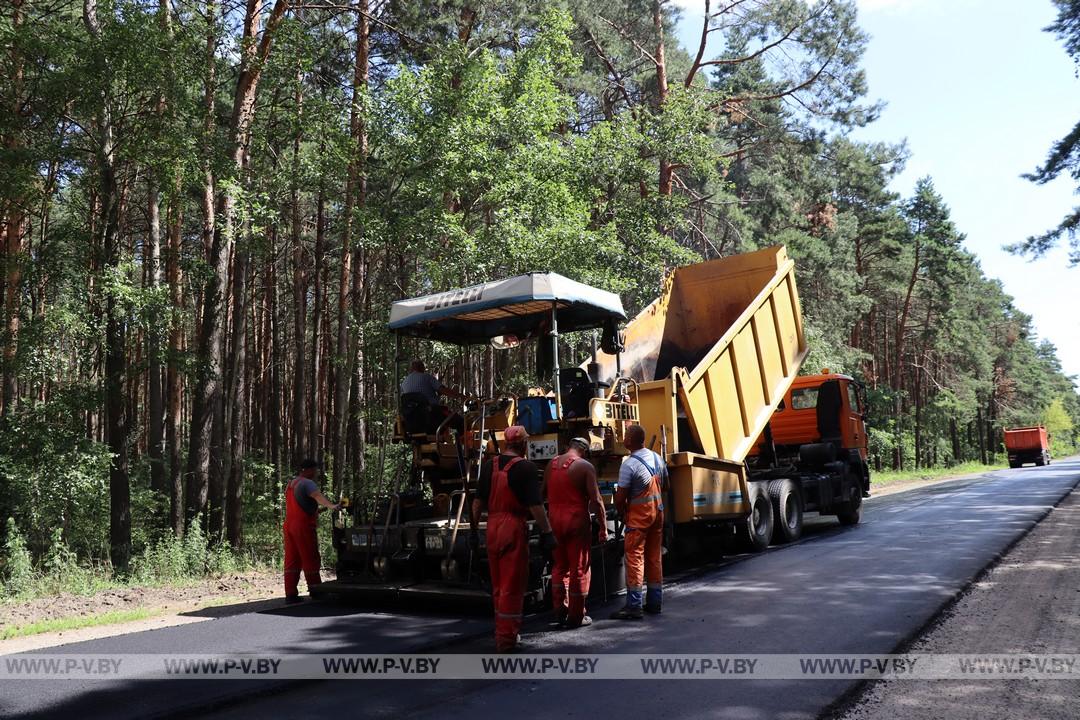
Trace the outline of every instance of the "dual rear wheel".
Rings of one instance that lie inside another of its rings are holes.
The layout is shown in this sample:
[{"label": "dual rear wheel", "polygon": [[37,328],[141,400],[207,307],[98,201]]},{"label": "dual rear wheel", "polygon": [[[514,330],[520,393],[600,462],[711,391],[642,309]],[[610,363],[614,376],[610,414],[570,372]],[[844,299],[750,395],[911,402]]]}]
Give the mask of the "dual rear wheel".
[{"label": "dual rear wheel", "polygon": [[780,479],[766,482],[755,483],[751,486],[753,495],[751,502],[751,511],[746,522],[746,537],[750,550],[756,552],[764,551],[774,540],[781,542],[793,542],[801,536],[803,521],[803,504],[799,488],[791,479]]}]

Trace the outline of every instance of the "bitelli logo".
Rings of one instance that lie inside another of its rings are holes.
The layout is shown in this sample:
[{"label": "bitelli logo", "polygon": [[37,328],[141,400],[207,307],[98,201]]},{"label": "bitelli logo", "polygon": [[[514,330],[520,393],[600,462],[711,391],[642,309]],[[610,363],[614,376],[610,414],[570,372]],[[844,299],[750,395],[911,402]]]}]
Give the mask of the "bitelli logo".
[{"label": "bitelli logo", "polygon": [[481,299],[483,295],[483,286],[477,286],[475,287],[462,289],[430,296],[426,302],[424,308],[425,311],[461,305],[476,301]]},{"label": "bitelli logo", "polygon": [[620,420],[637,421],[638,417],[638,406],[635,404],[609,403],[605,403],[605,417],[609,420]]}]

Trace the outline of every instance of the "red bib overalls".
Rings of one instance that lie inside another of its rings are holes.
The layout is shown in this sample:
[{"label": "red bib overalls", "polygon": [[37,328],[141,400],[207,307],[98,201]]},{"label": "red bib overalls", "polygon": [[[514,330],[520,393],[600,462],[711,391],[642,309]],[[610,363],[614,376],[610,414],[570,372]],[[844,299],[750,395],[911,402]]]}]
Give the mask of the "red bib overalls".
[{"label": "red bib overalls", "polygon": [[590,585],[591,522],[589,514],[588,501],[584,485],[571,479],[569,469],[578,458],[570,456],[561,456],[553,459],[547,486],[549,520],[558,543],[554,551],[551,581],[553,604],[556,616],[565,619],[571,625],[580,624],[585,614],[585,599],[588,594]]},{"label": "red bib overalls", "polygon": [[297,476],[288,483],[285,493],[286,515],[283,527],[284,541],[284,580],[286,597],[298,596],[298,582],[302,568],[310,592],[311,587],[321,583],[320,570],[321,562],[316,534],[317,522],[317,514],[309,514],[300,506],[295,497],[295,486],[304,478]]},{"label": "red bib overalls", "polygon": [[521,504],[509,486],[508,471],[523,458],[516,457],[500,469],[500,457],[495,457],[492,462],[490,495],[488,499],[488,514],[486,540],[494,604],[496,648],[501,651],[514,648],[521,625],[525,590],[528,576],[527,508]]}]

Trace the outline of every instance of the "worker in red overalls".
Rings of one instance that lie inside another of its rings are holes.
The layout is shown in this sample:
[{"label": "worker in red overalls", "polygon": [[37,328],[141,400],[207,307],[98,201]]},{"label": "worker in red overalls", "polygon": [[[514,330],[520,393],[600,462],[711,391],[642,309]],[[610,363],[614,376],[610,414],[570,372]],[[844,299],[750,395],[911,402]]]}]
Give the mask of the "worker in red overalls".
[{"label": "worker in red overalls", "polygon": [[554,553],[551,578],[552,598],[556,619],[560,624],[573,628],[591,625],[593,620],[586,614],[585,602],[590,586],[591,572],[592,522],[590,512],[600,519],[599,542],[606,542],[607,534],[603,501],[599,492],[595,468],[585,457],[590,450],[589,440],[577,436],[570,441],[566,453],[555,457],[546,468],[543,491],[548,503],[549,518],[557,543]]},{"label": "worker in red overalls", "polygon": [[286,603],[299,603],[298,585],[301,569],[304,573],[309,592],[313,586],[321,583],[320,570],[321,562],[316,533],[319,505],[334,511],[340,509],[341,505],[333,503],[322,494],[314,479],[322,467],[313,459],[305,459],[301,464],[297,475],[287,485],[285,495],[286,516],[283,527],[284,543],[284,578]]},{"label": "worker in red overalls", "polygon": [[645,433],[641,425],[632,425],[625,430],[623,446],[631,453],[622,462],[614,503],[624,521],[625,561],[627,592],[626,606],[612,615],[613,619],[641,619],[644,612],[660,614],[662,599],[662,547],[664,523],[662,489],[666,485],[667,471],[665,462],[658,454],[644,447]]},{"label": "worker in red overalls", "polygon": [[540,530],[541,548],[548,552],[555,548],[556,542],[540,498],[539,475],[536,465],[526,459],[528,434],[523,426],[511,426],[504,431],[503,454],[484,463],[479,478],[477,494],[473,501],[470,545],[479,548],[478,522],[483,511],[487,510],[486,542],[494,605],[496,650],[500,652],[511,652],[517,647],[529,570],[529,554],[527,518],[531,515]]}]

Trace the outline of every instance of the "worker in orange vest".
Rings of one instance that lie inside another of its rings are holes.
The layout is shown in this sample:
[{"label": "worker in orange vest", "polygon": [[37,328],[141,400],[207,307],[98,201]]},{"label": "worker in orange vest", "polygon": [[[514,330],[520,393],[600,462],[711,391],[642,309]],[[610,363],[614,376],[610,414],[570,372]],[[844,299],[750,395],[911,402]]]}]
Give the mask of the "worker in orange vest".
[{"label": "worker in orange vest", "polygon": [[590,588],[591,572],[592,523],[590,512],[600,519],[599,542],[604,543],[607,538],[603,501],[599,492],[595,467],[585,458],[590,448],[589,440],[576,436],[569,443],[566,453],[555,457],[546,467],[543,489],[548,505],[549,519],[558,544],[554,551],[551,579],[552,597],[556,620],[567,627],[574,628],[591,625],[593,620],[586,614],[585,601]]},{"label": "worker in orange vest", "polygon": [[497,652],[511,652],[518,646],[525,592],[529,573],[529,552],[527,519],[531,515],[540,530],[541,546],[546,553],[553,550],[556,544],[540,495],[538,467],[526,459],[528,434],[523,426],[511,426],[504,431],[503,453],[482,465],[477,492],[473,501],[470,545],[479,548],[478,522],[483,511],[487,511],[486,541],[495,613],[495,637]]},{"label": "worker in orange vest", "polygon": [[632,425],[625,430],[623,446],[631,453],[622,462],[614,503],[624,521],[625,561],[627,592],[626,606],[612,615],[613,619],[641,619],[644,612],[660,614],[662,601],[662,547],[664,523],[662,492],[667,480],[667,469],[664,460],[656,453],[644,447],[645,433],[641,425]]},{"label": "worker in orange vest", "polygon": [[298,475],[287,483],[285,495],[286,515],[283,527],[284,545],[284,579],[286,602],[291,603],[299,602],[298,585],[300,574],[303,569],[309,592],[312,587],[321,583],[320,570],[321,562],[316,534],[319,506],[334,510],[340,509],[341,505],[333,503],[322,494],[314,479],[322,467],[313,459],[306,459],[300,465]]}]

